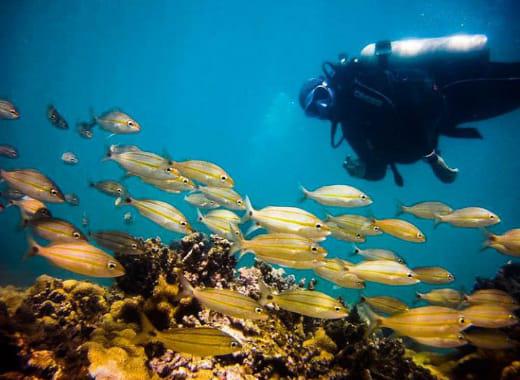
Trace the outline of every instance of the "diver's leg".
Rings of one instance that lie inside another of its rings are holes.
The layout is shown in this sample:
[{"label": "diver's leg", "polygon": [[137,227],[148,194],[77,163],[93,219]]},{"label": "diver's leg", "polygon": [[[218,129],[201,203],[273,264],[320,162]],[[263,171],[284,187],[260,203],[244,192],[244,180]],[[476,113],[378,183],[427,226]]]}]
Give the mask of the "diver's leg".
[{"label": "diver's leg", "polygon": [[456,179],[458,172],[458,168],[450,168],[442,157],[434,150],[423,158],[431,167],[434,173],[442,182],[447,183],[452,183]]},{"label": "diver's leg", "polygon": [[495,63],[491,62],[483,72],[481,77],[473,79],[467,79],[449,84],[442,89],[446,102],[447,114],[451,122],[455,125],[466,122],[483,120],[498,116],[514,110],[520,106],[520,63]]}]

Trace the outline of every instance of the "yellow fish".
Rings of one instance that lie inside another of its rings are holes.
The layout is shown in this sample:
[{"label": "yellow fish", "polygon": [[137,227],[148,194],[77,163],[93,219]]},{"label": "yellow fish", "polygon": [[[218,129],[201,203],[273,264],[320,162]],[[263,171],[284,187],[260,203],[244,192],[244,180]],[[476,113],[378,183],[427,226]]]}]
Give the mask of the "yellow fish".
[{"label": "yellow fish", "polygon": [[487,239],[483,246],[493,248],[504,254],[517,257],[520,257],[520,229],[514,229],[508,231],[502,235],[497,235],[490,233],[487,234]]},{"label": "yellow fish", "polygon": [[371,198],[359,190],[353,187],[345,185],[333,185],[329,186],[323,186],[313,191],[309,191],[302,186],[300,188],[304,195],[303,199],[309,198],[323,205],[341,207],[361,207],[369,205],[372,203]]},{"label": "yellow fish", "polygon": [[510,310],[515,310],[520,307],[519,303],[508,293],[504,291],[497,289],[482,289],[474,292],[470,295],[466,295],[464,298],[470,305],[487,304],[492,304],[501,306]]},{"label": "yellow fish", "polygon": [[421,344],[432,347],[441,348],[454,348],[463,346],[469,343],[468,342],[463,333],[450,333],[450,334],[438,336],[426,337],[421,337],[415,336],[410,338]]},{"label": "yellow fish", "polygon": [[346,268],[346,270],[354,274],[363,280],[381,283],[389,285],[409,285],[418,283],[419,281],[416,274],[411,269],[404,265],[394,261],[382,260],[375,260],[373,261],[364,261],[352,266]]},{"label": "yellow fish", "polygon": [[57,266],[75,273],[93,277],[107,278],[123,276],[125,273],[125,269],[116,259],[94,246],[84,241],[70,242],[56,242],[46,246],[42,246],[38,244],[31,238],[29,238],[29,256],[42,256]]},{"label": "yellow fish", "polygon": [[219,208],[217,207],[221,206],[216,202],[212,200],[207,198],[204,194],[200,193],[193,193],[185,196],[184,200],[190,204],[198,208],[209,209]]},{"label": "yellow fish", "polygon": [[375,311],[384,313],[389,314],[394,314],[407,311],[410,308],[404,302],[396,298],[388,296],[374,296],[372,297],[362,296],[360,301],[365,303],[369,305]]},{"label": "yellow fish", "polygon": [[314,272],[319,276],[341,287],[357,289],[361,289],[365,287],[364,281],[355,275],[345,270],[345,266],[352,266],[353,264],[338,258],[328,259],[321,259],[322,265],[313,268]]},{"label": "yellow fish", "polygon": [[416,274],[418,279],[422,282],[429,284],[445,284],[453,282],[455,279],[454,275],[449,272],[441,267],[435,267],[417,267],[412,269]]},{"label": "yellow fish", "polygon": [[197,208],[197,213],[199,222],[203,223],[208,229],[214,233],[219,235],[231,241],[237,239],[237,235],[235,235],[231,225],[238,225],[240,222],[240,218],[234,213],[232,211],[221,209],[211,211],[204,215]]},{"label": "yellow fish", "polygon": [[321,292],[301,289],[287,290],[279,293],[271,291],[261,280],[260,284],[261,298],[259,303],[263,305],[273,303],[282,309],[295,313],[314,318],[325,319],[338,319],[348,316],[348,309],[343,306],[339,301]]},{"label": "yellow fish", "polygon": [[417,227],[410,223],[406,221],[399,219],[389,219],[375,220],[374,218],[373,224],[378,227],[384,232],[390,235],[403,240],[418,243],[422,243],[426,241],[426,237]]},{"label": "yellow fish", "polygon": [[199,186],[197,190],[204,194],[207,198],[212,200],[216,202],[223,207],[228,208],[235,210],[245,210],[246,207],[243,199],[237,192],[230,188],[218,187],[211,187]]},{"label": "yellow fish", "polygon": [[392,251],[384,249],[374,249],[372,248],[363,250],[358,247],[354,245],[353,254],[361,256],[367,260],[385,260],[394,261],[402,264],[406,264],[405,263],[404,259],[400,257]]},{"label": "yellow fish", "polygon": [[53,242],[57,241],[68,242],[72,242],[81,240],[86,241],[88,240],[84,234],[76,227],[70,223],[64,220],[55,218],[39,218],[28,223],[32,231],[40,237]]},{"label": "yellow fish", "polygon": [[470,326],[470,322],[467,320],[462,312],[454,309],[438,306],[425,306],[412,309],[385,317],[375,314],[368,306],[360,310],[367,313],[371,323],[377,326],[389,328],[393,330],[399,334],[414,338],[419,337],[436,337],[456,334]]},{"label": "yellow fish", "polygon": [[39,171],[32,169],[27,169],[8,171],[0,169],[0,178],[4,179],[9,185],[10,187],[23,193],[30,197],[44,202],[55,203],[63,203],[65,200],[65,196],[54,182]]},{"label": "yellow fish", "polygon": [[500,223],[500,218],[495,214],[485,209],[476,207],[467,207],[469,208],[458,209],[447,215],[436,215],[436,225],[445,222],[457,227],[476,228],[484,227]]},{"label": "yellow fish", "polygon": [[496,329],[473,329],[470,331],[466,331],[462,333],[465,339],[470,343],[475,346],[479,348],[495,350],[505,350],[513,348],[518,346],[518,342],[515,341],[507,336],[503,331]]},{"label": "yellow fish", "polygon": [[339,240],[351,242],[356,242],[361,243],[366,241],[365,236],[358,232],[352,232],[340,226],[336,223],[332,221],[327,221],[325,223],[331,232],[331,236]]},{"label": "yellow fish", "polygon": [[471,324],[478,327],[493,328],[499,328],[511,326],[518,323],[518,319],[512,310],[499,305],[485,303],[487,304],[479,304],[470,306],[463,310],[464,315]]},{"label": "yellow fish", "polygon": [[229,289],[207,288],[194,288],[181,274],[181,284],[185,295],[195,298],[203,306],[213,311],[236,318],[256,320],[266,320],[268,315],[261,305],[255,300],[236,291]]},{"label": "yellow fish", "polygon": [[241,346],[240,342],[224,332],[218,329],[211,327],[181,328],[173,328],[166,331],[157,331],[146,317],[141,312],[141,321],[142,333],[137,336],[135,340],[139,343],[146,343],[149,341],[162,343],[166,348],[176,352],[193,355],[199,357],[205,357],[227,355],[241,350]]},{"label": "yellow fish", "polygon": [[193,231],[188,221],[182,213],[173,206],[165,202],[155,200],[141,199],[135,199],[127,196],[125,199],[117,198],[115,202],[115,206],[128,205],[134,206],[140,214],[166,229],[185,234],[193,232]]},{"label": "yellow fish", "polygon": [[271,206],[258,210],[253,209],[250,200],[246,196],[246,213],[242,221],[250,219],[256,222],[258,225],[267,229],[271,232],[281,232],[297,234],[317,240],[324,240],[330,233],[330,229],[322,221],[312,214],[304,210],[293,207],[281,207]]},{"label": "yellow fish", "polygon": [[142,181],[151,185],[157,188],[166,192],[173,193],[177,193],[194,190],[197,186],[188,178],[180,175],[172,178],[164,179],[160,179],[145,177],[140,177]]},{"label": "yellow fish", "polygon": [[401,204],[399,205],[397,215],[398,216],[404,213],[407,213],[423,219],[435,219],[437,215],[446,215],[452,212],[454,210],[446,204],[439,202],[433,201],[431,202],[422,202],[409,206]]},{"label": "yellow fish", "polygon": [[464,296],[461,292],[454,289],[447,288],[445,289],[435,289],[427,293],[416,292],[417,297],[419,300],[423,300],[433,305],[452,307],[456,308],[462,304],[464,300]]},{"label": "yellow fish", "polygon": [[9,200],[9,205],[14,205],[19,207],[23,223],[25,224],[35,216],[39,216],[50,217],[50,213],[44,203],[40,201],[24,195],[21,199],[13,199]]},{"label": "yellow fish", "polygon": [[332,222],[334,223],[343,229],[350,232],[363,235],[368,235],[370,236],[383,234],[380,228],[374,225],[372,220],[366,217],[359,215],[355,215],[345,214],[343,215],[334,216],[330,215],[327,215],[326,222]]},{"label": "yellow fish", "polygon": [[231,188],[235,185],[233,179],[220,167],[210,162],[197,160],[189,160],[191,161],[173,162],[173,165],[182,175],[200,183],[210,186]]},{"label": "yellow fish", "polygon": [[98,117],[94,117],[95,121],[101,128],[110,132],[114,134],[125,134],[138,133],[141,129],[140,124],[133,119],[128,115],[118,110],[113,110],[115,111],[110,111]]}]

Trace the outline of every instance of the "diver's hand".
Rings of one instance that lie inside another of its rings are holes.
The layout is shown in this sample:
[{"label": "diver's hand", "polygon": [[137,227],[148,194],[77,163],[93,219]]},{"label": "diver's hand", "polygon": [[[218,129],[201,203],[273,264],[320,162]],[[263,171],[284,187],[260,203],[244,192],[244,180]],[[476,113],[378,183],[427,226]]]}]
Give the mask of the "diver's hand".
[{"label": "diver's hand", "polygon": [[366,165],[359,159],[354,159],[350,156],[346,156],[344,163],[343,161],[343,166],[351,176],[359,178],[363,178],[365,177],[366,169]]}]

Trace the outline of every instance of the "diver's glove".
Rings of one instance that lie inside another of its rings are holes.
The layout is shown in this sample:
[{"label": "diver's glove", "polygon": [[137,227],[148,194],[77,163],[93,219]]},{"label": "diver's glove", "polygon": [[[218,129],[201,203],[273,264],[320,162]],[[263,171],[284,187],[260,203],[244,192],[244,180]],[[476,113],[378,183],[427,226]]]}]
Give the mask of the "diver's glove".
[{"label": "diver's glove", "polygon": [[354,159],[350,156],[346,156],[344,163],[343,161],[343,166],[351,176],[359,178],[364,178],[366,173],[366,165],[359,159]]},{"label": "diver's glove", "polygon": [[430,154],[426,155],[423,159],[431,166],[434,173],[442,182],[446,183],[450,183],[454,182],[457,176],[458,172],[458,168],[450,168],[442,157],[434,150]]}]

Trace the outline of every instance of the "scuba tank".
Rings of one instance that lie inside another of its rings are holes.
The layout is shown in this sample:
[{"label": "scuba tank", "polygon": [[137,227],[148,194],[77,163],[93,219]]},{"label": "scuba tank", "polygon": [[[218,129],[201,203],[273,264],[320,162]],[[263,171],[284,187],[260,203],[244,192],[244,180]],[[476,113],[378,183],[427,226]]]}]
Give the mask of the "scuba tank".
[{"label": "scuba tank", "polygon": [[361,51],[359,59],[366,64],[378,64],[390,67],[395,66],[403,67],[408,65],[415,67],[427,67],[433,65],[451,64],[461,62],[480,62],[489,60],[489,50],[487,44],[487,38],[485,35],[478,34],[474,35],[457,35],[435,38],[412,39],[393,41],[382,41],[365,46]]}]

